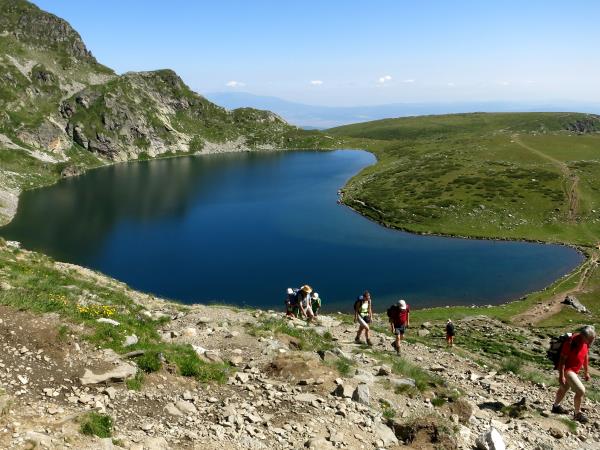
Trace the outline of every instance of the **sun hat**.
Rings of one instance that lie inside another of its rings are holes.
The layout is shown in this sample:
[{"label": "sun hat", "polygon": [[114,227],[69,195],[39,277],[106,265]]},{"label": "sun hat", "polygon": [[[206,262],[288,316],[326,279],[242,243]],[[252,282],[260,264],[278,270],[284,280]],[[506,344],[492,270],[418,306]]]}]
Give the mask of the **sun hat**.
[{"label": "sun hat", "polygon": [[300,288],[303,292],[307,293],[311,293],[312,292],[312,288],[308,285],[304,285]]},{"label": "sun hat", "polygon": [[402,299],[398,301],[398,304],[402,310],[406,309],[407,307],[405,300]]},{"label": "sun hat", "polygon": [[290,295],[292,295],[294,293],[292,288],[288,288],[287,290],[287,294]]}]

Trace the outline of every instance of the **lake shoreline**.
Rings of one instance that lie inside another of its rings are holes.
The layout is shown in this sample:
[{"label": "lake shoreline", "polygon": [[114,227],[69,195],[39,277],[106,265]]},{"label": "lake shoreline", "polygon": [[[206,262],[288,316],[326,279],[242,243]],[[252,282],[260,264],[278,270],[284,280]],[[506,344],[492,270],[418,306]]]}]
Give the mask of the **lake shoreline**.
[{"label": "lake shoreline", "polygon": [[[415,231],[408,228],[395,227],[376,220],[368,215],[361,212],[359,208],[354,207],[346,202],[343,194],[345,188],[350,180],[364,169],[364,167],[347,179],[339,189],[339,203],[362,217],[366,218],[380,226],[393,230],[420,236],[431,236],[458,239],[464,239],[486,241],[523,242],[536,244],[557,245],[569,247],[577,251],[584,258],[581,262],[567,273],[556,279],[540,290],[528,291],[517,299],[509,299],[498,302],[494,300],[493,305],[498,306],[522,300],[535,292],[543,291],[569,277],[587,263],[590,256],[585,247],[559,242],[553,242],[538,240],[501,238],[453,235],[448,233],[426,232]],[[236,149],[227,151],[217,150],[192,154],[173,154],[151,158],[109,162],[98,166],[87,168],[81,172],[68,177],[56,178],[53,183],[34,187],[28,191],[51,186],[64,178],[81,175],[96,168],[108,167],[123,163],[140,162],[151,162],[155,160],[170,159],[185,157],[202,156],[214,154],[237,153],[260,153],[304,151],[319,152],[329,152],[339,150],[360,150],[372,154],[377,162],[377,154],[364,149],[350,148],[310,149],[306,148],[282,149],[268,149],[264,148],[254,149]],[[424,306],[416,309],[431,309],[451,307],[471,307],[476,306],[483,307],[488,306],[481,301],[481,305],[457,304],[449,304],[441,306]],[[208,304],[212,302],[204,300],[199,302],[194,302],[189,304]],[[185,303],[179,300],[173,300],[177,303]],[[10,221],[3,225],[7,225]]]}]

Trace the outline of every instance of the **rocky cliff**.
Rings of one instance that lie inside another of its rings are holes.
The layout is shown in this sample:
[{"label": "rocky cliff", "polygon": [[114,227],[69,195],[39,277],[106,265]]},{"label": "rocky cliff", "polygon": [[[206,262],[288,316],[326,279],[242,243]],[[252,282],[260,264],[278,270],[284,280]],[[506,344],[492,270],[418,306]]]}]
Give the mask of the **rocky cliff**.
[{"label": "rocky cliff", "polygon": [[23,0],[0,0],[0,223],[13,215],[19,190],[54,182],[59,176],[79,173],[87,168],[119,161],[170,154],[303,147],[316,147],[321,138],[318,133],[308,133],[288,124],[273,113],[246,108],[229,111],[210,102],[190,89],[172,69],[118,75],[96,61],[76,31],[65,21]]}]

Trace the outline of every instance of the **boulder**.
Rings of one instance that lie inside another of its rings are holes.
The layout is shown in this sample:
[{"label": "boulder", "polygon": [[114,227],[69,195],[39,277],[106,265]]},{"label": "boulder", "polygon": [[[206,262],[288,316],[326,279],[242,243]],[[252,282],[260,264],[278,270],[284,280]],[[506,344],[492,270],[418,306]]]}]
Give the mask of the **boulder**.
[{"label": "boulder", "polygon": [[478,437],[476,441],[476,445],[479,450],[506,450],[506,446],[502,437],[499,431],[495,427],[491,427]]},{"label": "boulder", "polygon": [[84,375],[80,379],[81,385],[95,384],[112,381],[115,382],[121,382],[127,379],[135,376],[137,372],[137,368],[127,364],[122,364],[117,367],[109,371],[99,374],[95,374],[89,369],[85,369]]},{"label": "boulder", "polygon": [[354,390],[351,386],[342,384],[338,384],[335,389],[332,393],[332,395],[343,398],[352,398]]},{"label": "boulder", "polygon": [[374,424],[372,428],[374,433],[377,437],[383,441],[384,448],[389,446],[398,444],[398,440],[393,430],[388,426],[380,422],[375,424]]},{"label": "boulder", "polygon": [[589,311],[575,296],[571,295],[567,295],[565,299],[564,299],[562,303],[570,306],[578,312],[583,314],[587,314],[590,312]]},{"label": "boulder", "polygon": [[354,391],[351,399],[357,402],[368,406],[370,402],[370,395],[368,386],[365,384],[359,384],[355,390]]},{"label": "boulder", "polygon": [[430,333],[430,331],[429,330],[425,328],[422,328],[417,331],[417,335],[421,337],[425,337],[429,335]]}]

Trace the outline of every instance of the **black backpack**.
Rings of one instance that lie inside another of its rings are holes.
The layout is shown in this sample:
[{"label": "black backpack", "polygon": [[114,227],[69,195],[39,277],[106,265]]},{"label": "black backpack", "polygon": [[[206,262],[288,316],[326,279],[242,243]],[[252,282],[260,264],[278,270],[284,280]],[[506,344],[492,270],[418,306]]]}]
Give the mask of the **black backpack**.
[{"label": "black backpack", "polygon": [[399,309],[398,305],[391,305],[387,310],[387,315],[390,320],[396,320],[396,319],[398,316]]},{"label": "black backpack", "polygon": [[556,337],[552,337],[551,339],[549,348],[546,353],[546,357],[553,362],[554,369],[558,369],[559,362],[562,349],[565,343],[571,341],[572,333],[566,333]]}]

